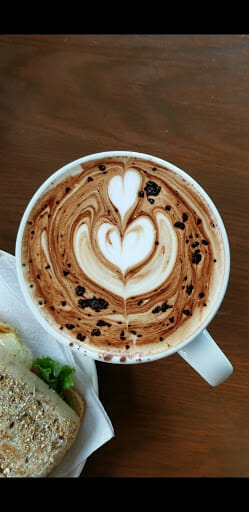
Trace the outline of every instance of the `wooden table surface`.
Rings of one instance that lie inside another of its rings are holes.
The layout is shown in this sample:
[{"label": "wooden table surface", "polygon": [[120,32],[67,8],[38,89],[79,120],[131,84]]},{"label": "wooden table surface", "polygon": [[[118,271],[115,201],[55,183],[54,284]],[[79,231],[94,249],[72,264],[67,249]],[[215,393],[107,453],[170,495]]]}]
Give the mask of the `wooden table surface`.
[{"label": "wooden table surface", "polygon": [[121,149],[145,152],[168,160],[186,171],[200,183],[217,205],[228,232],[231,251],[231,274],[227,293],[218,313],[209,326],[209,331],[234,365],[234,374],[218,387],[211,387],[176,354],[156,362],[127,366],[97,363],[100,398],[115,428],[115,437],[90,456],[81,477],[249,477],[249,313],[248,309],[249,265],[249,35],[243,35],[20,35],[0,35],[0,248],[13,254],[18,225],[26,205],[37,188],[51,173],[70,161],[91,153]]}]

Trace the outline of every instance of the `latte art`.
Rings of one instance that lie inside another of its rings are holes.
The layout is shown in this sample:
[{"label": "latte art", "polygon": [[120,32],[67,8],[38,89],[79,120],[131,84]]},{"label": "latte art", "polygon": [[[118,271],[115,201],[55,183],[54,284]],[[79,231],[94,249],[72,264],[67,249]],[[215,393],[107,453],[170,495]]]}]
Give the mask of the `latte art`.
[{"label": "latte art", "polygon": [[126,213],[137,203],[138,199],[137,193],[141,184],[141,176],[135,171],[131,170],[127,170],[124,175],[119,175],[115,176],[109,181],[108,186],[108,195],[113,205],[118,209],[120,216],[123,222]]},{"label": "latte art", "polygon": [[220,230],[214,215],[194,187],[181,176],[169,169],[139,158],[115,157],[81,165],[69,176],[46,192],[33,209],[26,225],[23,243],[22,264],[29,290],[41,313],[49,323],[74,344],[96,350],[106,361],[118,354],[122,361],[130,356],[158,353],[181,342],[194,333],[209,314],[223,281],[224,269],[224,249]]},{"label": "latte art", "polygon": [[101,225],[98,231],[98,243],[101,250],[106,259],[119,267],[124,276],[127,270],[128,269],[140,263],[151,253],[155,239],[155,230],[151,222],[148,218],[141,216],[130,225],[124,233],[122,237],[117,227],[106,223]]}]

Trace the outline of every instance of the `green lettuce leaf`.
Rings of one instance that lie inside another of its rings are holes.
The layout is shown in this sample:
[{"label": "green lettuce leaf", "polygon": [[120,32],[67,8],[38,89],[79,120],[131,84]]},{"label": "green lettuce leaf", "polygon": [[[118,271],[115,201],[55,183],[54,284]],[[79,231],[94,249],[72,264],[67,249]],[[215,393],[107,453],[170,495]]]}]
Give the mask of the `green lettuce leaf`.
[{"label": "green lettuce leaf", "polygon": [[63,399],[64,391],[75,386],[71,376],[75,371],[75,369],[67,365],[60,366],[59,362],[54,360],[49,357],[42,356],[41,358],[36,358],[33,362],[33,366],[39,369],[38,376],[48,384],[50,388],[54,389]]}]

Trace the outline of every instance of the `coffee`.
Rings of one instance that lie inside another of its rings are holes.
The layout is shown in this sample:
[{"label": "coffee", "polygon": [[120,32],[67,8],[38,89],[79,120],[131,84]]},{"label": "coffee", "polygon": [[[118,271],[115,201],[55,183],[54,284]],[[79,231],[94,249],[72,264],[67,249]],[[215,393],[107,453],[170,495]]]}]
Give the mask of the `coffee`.
[{"label": "coffee", "polygon": [[225,248],[219,224],[212,209],[192,182],[165,165],[159,164],[152,160],[129,156],[115,156],[76,165],[62,181],[55,181],[33,207],[25,227],[22,246],[22,264],[27,286],[34,302],[42,315],[50,325],[73,344],[91,349],[106,360],[118,355],[121,361],[134,356],[140,357],[163,352],[193,335],[211,314],[224,280],[225,266]]}]

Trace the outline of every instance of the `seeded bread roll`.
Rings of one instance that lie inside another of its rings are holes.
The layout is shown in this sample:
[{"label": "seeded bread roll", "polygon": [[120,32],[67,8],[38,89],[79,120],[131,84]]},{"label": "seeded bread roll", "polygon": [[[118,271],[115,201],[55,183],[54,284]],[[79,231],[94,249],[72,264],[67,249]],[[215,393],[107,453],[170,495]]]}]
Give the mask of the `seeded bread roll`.
[{"label": "seeded bread roll", "polygon": [[0,477],[44,477],[49,476],[71,446],[75,439],[80,425],[80,418],[76,413],[61,397],[36,375],[22,365],[17,363],[10,357],[5,349],[0,344]]}]

